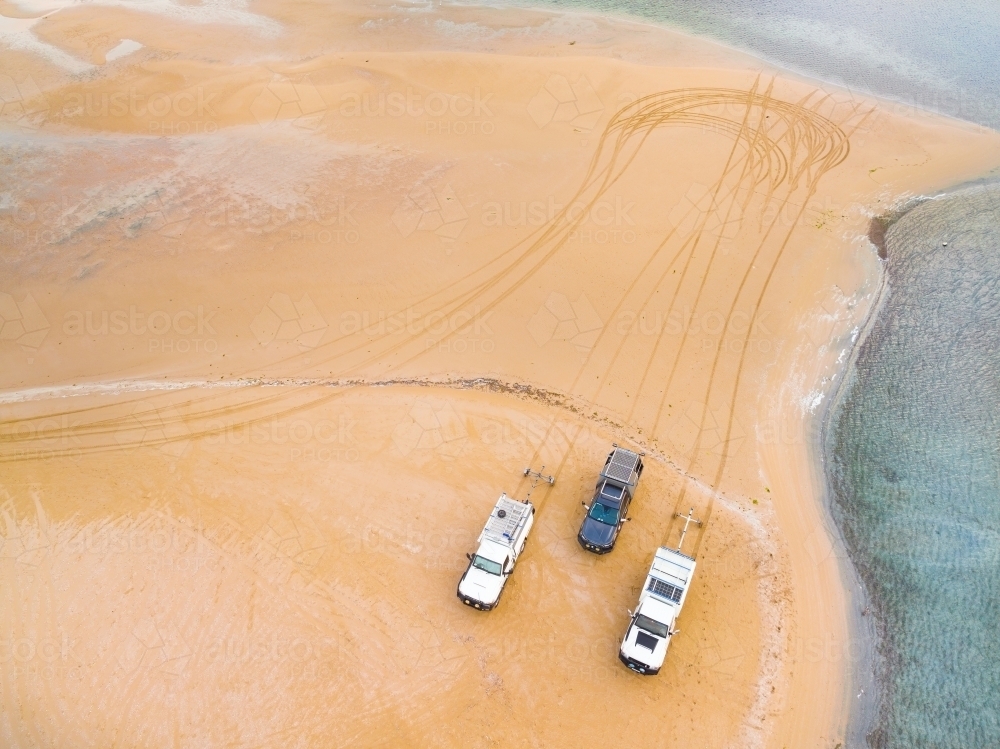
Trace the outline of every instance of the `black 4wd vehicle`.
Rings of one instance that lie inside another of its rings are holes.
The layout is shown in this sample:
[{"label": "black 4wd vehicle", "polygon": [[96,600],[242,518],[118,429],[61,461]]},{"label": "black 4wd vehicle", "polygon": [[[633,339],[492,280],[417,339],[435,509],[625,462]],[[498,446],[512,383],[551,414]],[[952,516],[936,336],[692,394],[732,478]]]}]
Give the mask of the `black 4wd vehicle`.
[{"label": "black 4wd vehicle", "polygon": [[582,503],[587,512],[578,534],[578,541],[586,550],[599,554],[610,552],[613,548],[621,528],[628,521],[627,512],[644,467],[641,455],[615,445],[608,457],[599,479],[591,504]]}]

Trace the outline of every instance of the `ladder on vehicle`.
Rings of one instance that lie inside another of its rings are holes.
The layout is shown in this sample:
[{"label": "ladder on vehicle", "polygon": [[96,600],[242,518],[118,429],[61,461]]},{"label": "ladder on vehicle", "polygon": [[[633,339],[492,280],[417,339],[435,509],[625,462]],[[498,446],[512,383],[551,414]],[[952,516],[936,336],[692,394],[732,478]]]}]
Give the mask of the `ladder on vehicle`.
[{"label": "ladder on vehicle", "polygon": [[524,520],[528,513],[528,505],[512,499],[504,495],[498,505],[496,510],[491,516],[486,528],[486,533],[495,537],[504,538],[510,541],[514,539],[517,530]]}]

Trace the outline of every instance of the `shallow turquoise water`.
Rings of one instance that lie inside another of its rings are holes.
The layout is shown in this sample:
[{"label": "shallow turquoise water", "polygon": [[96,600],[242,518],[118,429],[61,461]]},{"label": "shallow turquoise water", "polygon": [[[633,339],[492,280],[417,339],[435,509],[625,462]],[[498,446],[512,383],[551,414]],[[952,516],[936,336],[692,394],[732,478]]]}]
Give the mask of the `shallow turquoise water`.
[{"label": "shallow turquoise water", "polygon": [[882,704],[872,745],[904,749],[916,747],[1000,747],[1000,187],[979,187],[920,205],[902,217],[887,234],[890,294],[858,356],[854,378],[831,422],[827,451],[834,514],[875,607],[880,634],[878,671]]},{"label": "shallow turquoise water", "polygon": [[753,53],[783,66],[863,92],[888,97],[993,127],[1000,127],[1000,3],[996,0],[848,0],[680,0],[521,0],[522,4],[588,9],[635,16],[707,36]]}]

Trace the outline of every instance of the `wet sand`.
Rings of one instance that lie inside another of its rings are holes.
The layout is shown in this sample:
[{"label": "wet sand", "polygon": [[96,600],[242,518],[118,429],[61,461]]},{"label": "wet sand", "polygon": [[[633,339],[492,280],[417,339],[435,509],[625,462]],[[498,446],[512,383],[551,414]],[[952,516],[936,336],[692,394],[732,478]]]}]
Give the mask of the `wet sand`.
[{"label": "wet sand", "polygon": [[[0,51],[20,105],[3,112],[3,280],[0,384],[3,534],[4,655],[0,731],[9,745],[543,745],[632,736],[636,746],[831,746],[842,740],[852,699],[851,576],[828,524],[814,426],[879,287],[881,269],[866,236],[870,218],[903,197],[975,176],[1000,163],[1000,137],[974,127],[857,97],[767,69],[752,58],[671,32],[585,16],[469,9],[258,4],[250,9],[172,5],[158,16],[132,8],[71,7],[35,23],[33,34],[91,69],[76,74],[21,48]],[[616,646],[656,545],[677,541],[675,513],[691,508],[706,522],[688,541],[699,571],[663,673],[641,680],[617,664]],[[541,510],[524,558],[498,611],[483,616],[461,606],[453,591],[486,514],[501,490],[524,496],[523,467],[546,465],[557,485],[536,490]],[[649,466],[618,550],[603,559],[585,554],[574,541],[582,501],[612,440],[648,450]]]}]

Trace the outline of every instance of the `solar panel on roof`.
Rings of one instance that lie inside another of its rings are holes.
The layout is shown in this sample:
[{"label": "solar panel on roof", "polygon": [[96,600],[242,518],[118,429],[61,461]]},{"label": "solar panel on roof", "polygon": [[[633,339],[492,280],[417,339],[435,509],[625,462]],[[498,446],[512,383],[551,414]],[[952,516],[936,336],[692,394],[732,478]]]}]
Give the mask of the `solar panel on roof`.
[{"label": "solar panel on roof", "polygon": [[631,476],[631,470],[628,468],[619,464],[612,462],[606,471],[606,475],[611,478],[621,482],[628,482]]},{"label": "solar panel on roof", "polygon": [[638,632],[636,638],[636,644],[645,648],[652,652],[654,651],[658,643],[657,639],[643,632]]},{"label": "solar panel on roof", "polygon": [[666,600],[672,601],[679,604],[683,593],[682,589],[651,577],[647,590]]},{"label": "solar panel on roof", "polygon": [[633,473],[637,466],[639,456],[633,452],[621,449],[616,449],[612,454],[611,462],[607,466],[604,473],[608,477],[621,482],[626,483],[630,482]]}]

